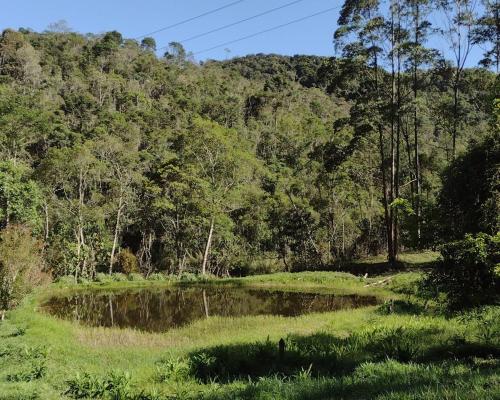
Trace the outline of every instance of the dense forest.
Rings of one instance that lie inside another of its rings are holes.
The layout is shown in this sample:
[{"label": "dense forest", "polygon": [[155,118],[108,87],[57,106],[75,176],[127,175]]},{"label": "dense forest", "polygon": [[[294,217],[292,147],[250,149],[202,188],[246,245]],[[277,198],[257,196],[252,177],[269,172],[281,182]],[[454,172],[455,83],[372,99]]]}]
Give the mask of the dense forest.
[{"label": "dense forest", "polygon": [[[194,62],[180,43],[173,43],[163,57],[156,56],[154,39],[128,40],[115,30],[99,36],[53,31],[38,33],[25,29],[3,31],[0,41],[0,215],[5,253],[13,246],[30,248],[23,257],[43,259],[43,271],[54,277],[65,275],[91,280],[98,272],[208,272],[217,275],[332,268],[353,257],[386,252],[394,264],[400,250],[430,248],[468,233],[496,233],[500,227],[498,190],[499,130],[498,75],[485,67],[465,68],[466,54],[453,61],[426,47],[430,28],[426,19],[431,5],[409,2],[391,10],[386,21],[367,5],[345,3],[334,38],[339,57],[255,55],[223,61]],[[497,55],[492,49],[483,64],[492,66]],[[469,26],[460,21],[452,35]]]}]

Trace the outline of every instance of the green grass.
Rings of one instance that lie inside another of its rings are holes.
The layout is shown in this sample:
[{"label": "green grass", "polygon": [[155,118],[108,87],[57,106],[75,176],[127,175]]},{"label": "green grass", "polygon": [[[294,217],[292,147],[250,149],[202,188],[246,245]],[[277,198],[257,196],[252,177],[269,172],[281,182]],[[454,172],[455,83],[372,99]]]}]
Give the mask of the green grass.
[{"label": "green grass", "polygon": [[[289,318],[269,316],[234,318],[213,317],[161,334],[147,333],[129,329],[92,328],[56,319],[37,311],[39,304],[49,296],[67,294],[77,290],[116,290],[124,288],[160,287],[176,283],[157,281],[110,282],[77,286],[60,283],[41,289],[29,297],[0,324],[0,399],[56,399],[75,398],[86,393],[92,398],[139,399],[425,399],[493,399],[499,397],[499,307],[489,307],[481,321],[456,317],[447,319],[431,310],[426,310],[412,295],[412,287],[421,274],[415,270],[364,279],[343,273],[323,272],[287,274],[207,281],[207,285],[240,285],[292,290],[370,294],[384,301],[394,299],[393,312],[382,306]],[[285,354],[280,356],[277,344],[282,337],[286,342]],[[368,286],[388,278],[392,278],[383,284]]]},{"label": "green grass", "polygon": [[433,251],[426,251],[422,252],[408,252],[399,254],[397,260],[395,268],[388,263],[386,255],[381,255],[366,257],[362,259],[339,264],[338,267],[341,270],[353,273],[357,275],[363,275],[374,276],[384,274],[392,273],[395,271],[407,271],[420,270],[430,266],[439,259],[441,253]]}]

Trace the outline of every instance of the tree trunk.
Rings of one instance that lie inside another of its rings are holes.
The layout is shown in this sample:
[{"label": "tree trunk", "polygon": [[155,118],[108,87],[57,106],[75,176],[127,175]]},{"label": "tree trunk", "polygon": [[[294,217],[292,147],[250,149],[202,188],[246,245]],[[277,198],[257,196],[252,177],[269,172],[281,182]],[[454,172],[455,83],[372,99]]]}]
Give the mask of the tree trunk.
[{"label": "tree trunk", "polygon": [[387,187],[387,183],[385,167],[385,158],[383,144],[383,130],[381,126],[379,128],[379,148],[381,160],[382,187],[385,222],[387,234],[387,241],[388,257],[390,262],[393,263],[395,259],[393,251],[392,230],[392,225],[390,219],[388,200]]},{"label": "tree trunk", "polygon": [[146,276],[149,276],[152,271],[152,256],[151,251],[153,243],[153,232],[149,231],[146,235],[145,231],[141,233],[142,238],[141,239],[141,244],[140,249],[138,253],[138,257],[141,271],[144,272]]},{"label": "tree trunk", "polygon": [[[77,242],[78,243],[77,250],[78,264],[75,271],[75,280],[77,280],[78,274],[78,269],[80,266],[80,261],[81,263],[82,275],[85,268],[85,259],[79,260],[82,253],[82,249],[85,244],[84,232],[83,225],[83,211],[84,199],[85,193],[83,172],[80,168],[79,177],[79,188],[78,217]],[[83,255],[84,259],[87,256]]]},{"label": "tree trunk", "polygon": [[204,254],[203,262],[202,267],[202,275],[206,275],[206,269],[209,256],[212,239],[214,228],[215,219],[216,218],[212,217],[210,227],[209,233],[208,237]]},{"label": "tree trunk", "polygon": [[[382,182],[383,202],[387,241],[388,257],[390,262],[393,264],[394,260],[392,234],[392,226],[389,213],[389,209],[387,187],[387,183],[385,165],[384,139],[383,136],[383,127],[380,122],[378,126],[379,138],[380,168],[381,168]],[[377,100],[380,100],[381,96],[380,95],[378,79],[378,61],[376,53],[374,57],[375,81],[375,89]]]},{"label": "tree trunk", "polygon": [[453,119],[452,144],[452,159],[455,159],[456,153],[456,143],[458,131],[458,107],[459,87],[461,70],[462,50],[461,26],[462,20],[461,21],[462,16],[461,5],[459,1],[455,4],[458,7],[457,12],[456,25],[457,30],[456,53],[456,61],[455,78],[453,90],[454,92]]},{"label": "tree trunk", "polygon": [[45,223],[45,236],[44,234],[46,244],[47,244],[49,237],[49,216],[48,205],[45,201],[44,207]]},{"label": "tree trunk", "polygon": [[115,225],[114,236],[113,244],[110,256],[109,270],[109,274],[111,275],[113,271],[114,258],[117,245],[118,241],[118,236],[119,232],[121,215],[123,207],[123,196],[121,193],[119,200],[119,205],[117,213],[116,221]]},{"label": "tree trunk", "polygon": [[[417,241],[417,245],[420,249],[421,243],[421,198],[421,178],[419,152],[418,109],[417,103],[418,97],[418,61],[415,54],[413,64],[413,73],[414,115],[413,117],[414,121],[414,141],[415,145],[414,150],[415,174],[416,183],[415,184],[416,193],[415,202],[416,225]],[[415,45],[418,49],[419,43],[419,8],[417,3],[415,7]],[[455,150],[455,140],[454,138],[453,151],[453,155]]]},{"label": "tree trunk", "polygon": [[[391,105],[390,116],[391,120],[390,143],[390,179],[387,198],[389,219],[389,232],[390,238],[388,246],[390,242],[390,248],[388,252],[388,257],[391,264],[395,263],[396,254],[395,253],[395,233],[396,229],[395,224],[395,210],[390,206],[394,201],[396,174],[396,149],[395,136],[397,121],[397,111],[396,98],[397,94],[396,77],[395,55],[397,39],[395,29],[395,23],[394,18],[396,10],[395,11],[395,3],[393,3],[391,9],[391,45],[392,49],[391,56]],[[399,10],[399,5],[396,6]]]},{"label": "tree trunk", "polygon": [[6,205],[5,210],[6,208],[5,219],[5,227],[6,229],[9,225],[10,221],[10,212],[9,201],[10,200],[6,199]]},{"label": "tree trunk", "polygon": [[458,98],[459,86],[458,88],[459,82],[459,71],[457,67],[456,74],[457,76],[455,80],[454,87],[454,96],[453,117],[452,140],[452,159],[455,159],[456,151],[456,144],[458,129]]},{"label": "tree trunk", "polygon": [[207,290],[203,289],[202,294],[203,298],[204,308],[206,318],[210,317],[209,316],[209,307],[208,300],[206,295],[206,291]]},{"label": "tree trunk", "polygon": [[[398,47],[397,56],[397,79],[396,83],[397,87],[396,112],[396,151],[394,184],[395,198],[399,198],[400,192],[400,153],[401,131],[401,105],[402,101],[401,90],[401,55]],[[399,222],[398,210],[394,209],[394,232],[393,236],[394,258],[396,261],[399,250],[399,227],[398,220]],[[400,9],[398,6],[398,35],[400,34],[401,28],[401,20]]]}]

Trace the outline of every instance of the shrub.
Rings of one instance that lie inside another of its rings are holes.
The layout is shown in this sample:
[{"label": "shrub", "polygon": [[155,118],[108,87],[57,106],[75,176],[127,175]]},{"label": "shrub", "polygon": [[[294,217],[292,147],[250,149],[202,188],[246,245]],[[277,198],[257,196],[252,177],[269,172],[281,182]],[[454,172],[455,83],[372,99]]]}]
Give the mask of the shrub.
[{"label": "shrub", "polygon": [[123,282],[128,280],[127,276],[125,274],[121,273],[115,273],[111,275],[113,281],[119,282]]},{"label": "shrub", "polygon": [[139,266],[138,261],[135,255],[128,249],[124,249],[118,254],[116,263],[117,265],[117,271],[127,274],[135,273],[139,272]]},{"label": "shrub", "polygon": [[104,273],[101,272],[96,274],[95,280],[100,283],[106,283],[113,282],[113,278],[111,275]]},{"label": "shrub", "polygon": [[74,378],[67,381],[68,386],[64,394],[75,399],[84,399],[88,398],[93,399],[101,398],[108,399],[118,399],[125,400],[138,398],[133,395],[130,382],[130,376],[128,373],[112,372],[110,374],[103,378],[91,375],[87,373],[81,374],[77,374]]},{"label": "shrub", "polygon": [[12,225],[3,230],[0,236],[0,310],[9,308],[16,305],[24,296],[37,286],[48,280],[48,276],[43,273],[43,268],[42,245],[38,240],[34,238],[29,228],[19,225]]},{"label": "shrub", "polygon": [[21,353],[21,357],[29,362],[29,367],[16,373],[7,376],[7,380],[14,382],[28,382],[40,379],[44,377],[46,373],[46,359],[48,351],[42,347],[25,347]]},{"label": "shrub", "polygon": [[446,294],[447,298],[447,307],[451,310],[457,310],[474,307],[491,302],[495,298],[496,290],[499,280],[495,273],[496,266],[500,260],[500,233],[493,237],[486,234],[480,234],[476,236],[468,235],[462,240],[449,243],[441,247],[442,259],[430,273],[424,283],[424,287],[431,288]]},{"label": "shrub", "polygon": [[7,381],[18,382],[29,382],[40,379],[44,377],[46,373],[46,364],[45,359],[35,359],[32,360],[28,369],[7,376]]},{"label": "shrub", "polygon": [[191,282],[191,283],[196,282],[205,282],[209,280],[211,276],[207,275],[196,274],[192,273],[186,272],[178,276],[179,281],[184,283]]},{"label": "shrub", "polygon": [[481,342],[488,344],[500,344],[500,309],[493,306],[487,307],[489,306],[472,310],[461,315],[460,320],[465,323],[468,329],[472,330],[473,337]]},{"label": "shrub", "polygon": [[128,275],[128,280],[131,281],[143,281],[144,279],[143,275],[139,273],[132,273]]},{"label": "shrub", "polygon": [[190,366],[188,362],[180,358],[170,358],[159,363],[156,368],[156,379],[158,382],[179,381],[187,380],[190,376]]},{"label": "shrub", "polygon": [[168,276],[162,273],[153,273],[148,276],[147,279],[153,281],[163,281],[168,280]]},{"label": "shrub", "polygon": [[65,285],[74,285],[75,283],[75,277],[72,275],[64,275],[59,277],[54,281],[56,282]]},{"label": "shrub", "polygon": [[455,159],[445,171],[443,177],[443,186],[439,196],[439,221],[438,228],[440,236],[446,240],[454,240],[462,238],[466,233],[476,234],[482,232],[494,235],[500,228],[500,195],[498,181],[500,174],[500,132],[487,136],[483,142],[471,145],[467,152]]},{"label": "shrub", "polygon": [[67,381],[68,386],[64,394],[75,399],[92,398],[97,398],[102,396],[104,392],[104,383],[100,378],[92,376],[87,373],[81,374],[77,373],[75,377]]}]

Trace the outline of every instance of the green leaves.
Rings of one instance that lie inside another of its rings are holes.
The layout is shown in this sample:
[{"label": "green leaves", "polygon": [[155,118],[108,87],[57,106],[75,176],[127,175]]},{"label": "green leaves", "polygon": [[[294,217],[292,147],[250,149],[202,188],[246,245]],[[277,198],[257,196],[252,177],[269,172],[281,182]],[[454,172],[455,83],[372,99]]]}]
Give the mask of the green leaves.
[{"label": "green leaves", "polygon": [[390,205],[391,209],[398,210],[409,216],[416,214],[412,207],[410,202],[406,199],[402,198],[396,198]]},{"label": "green leaves", "polygon": [[3,226],[13,223],[29,225],[35,229],[40,228],[41,220],[40,214],[42,203],[42,196],[41,191],[37,183],[29,178],[30,172],[28,168],[13,161],[4,161],[0,163],[0,216]]},{"label": "green leaves", "polygon": [[439,290],[447,294],[448,307],[452,310],[475,307],[482,304],[486,304],[494,300],[500,282],[495,274],[495,267],[500,259],[500,234],[493,236],[481,234],[475,236],[467,234],[463,240],[447,243],[441,247],[442,260],[436,266],[427,279],[427,286],[434,286]]}]

